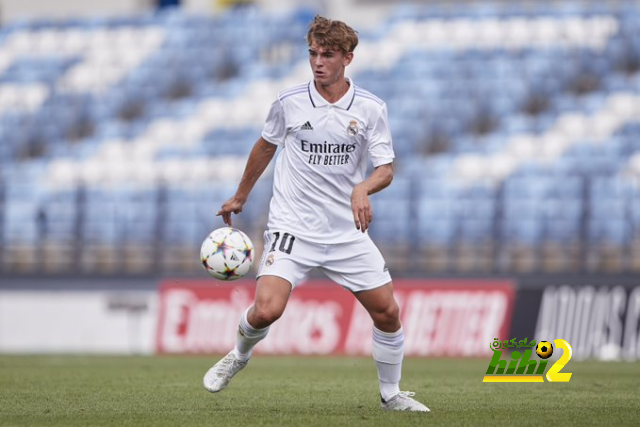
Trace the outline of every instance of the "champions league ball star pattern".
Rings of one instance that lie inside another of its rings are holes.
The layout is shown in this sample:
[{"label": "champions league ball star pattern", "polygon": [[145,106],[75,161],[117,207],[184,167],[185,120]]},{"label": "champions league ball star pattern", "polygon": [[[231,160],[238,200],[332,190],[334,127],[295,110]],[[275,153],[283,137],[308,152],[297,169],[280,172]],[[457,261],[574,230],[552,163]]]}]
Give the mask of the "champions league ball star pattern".
[{"label": "champions league ball star pattern", "polygon": [[248,236],[243,232],[237,229],[229,227],[224,227],[212,231],[202,243],[200,253],[200,258],[203,266],[208,274],[220,280],[227,281],[232,281],[240,278],[247,274],[251,268],[253,261],[254,247],[252,242]]}]

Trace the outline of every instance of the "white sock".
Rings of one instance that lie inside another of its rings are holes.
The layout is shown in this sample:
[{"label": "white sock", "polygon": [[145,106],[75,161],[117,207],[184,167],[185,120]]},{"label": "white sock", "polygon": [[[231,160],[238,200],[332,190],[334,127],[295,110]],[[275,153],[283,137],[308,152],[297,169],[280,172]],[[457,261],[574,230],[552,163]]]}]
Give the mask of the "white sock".
[{"label": "white sock", "polygon": [[251,357],[253,348],[256,344],[267,336],[270,327],[268,327],[261,329],[257,329],[250,325],[247,319],[247,315],[250,308],[246,310],[241,318],[238,330],[236,345],[233,351],[236,358],[243,361],[247,361]]},{"label": "white sock", "polygon": [[404,352],[404,335],[402,326],[398,331],[391,333],[381,331],[374,326],[373,329],[373,357],[377,367],[381,398],[386,401],[392,398],[400,392],[399,385],[401,377],[402,363]]}]

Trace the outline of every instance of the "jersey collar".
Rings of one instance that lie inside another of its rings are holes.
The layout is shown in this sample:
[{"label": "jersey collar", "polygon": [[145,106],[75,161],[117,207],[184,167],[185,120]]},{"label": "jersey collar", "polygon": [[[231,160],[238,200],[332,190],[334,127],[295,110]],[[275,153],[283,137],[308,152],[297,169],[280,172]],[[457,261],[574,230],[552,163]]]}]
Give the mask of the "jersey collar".
[{"label": "jersey collar", "polygon": [[346,110],[349,110],[354,101],[355,95],[355,86],[353,80],[350,78],[346,78],[349,82],[349,88],[347,92],[335,103],[331,104],[325,99],[320,95],[316,88],[313,80],[310,81],[308,85],[309,98],[314,108],[318,108],[330,105]]}]

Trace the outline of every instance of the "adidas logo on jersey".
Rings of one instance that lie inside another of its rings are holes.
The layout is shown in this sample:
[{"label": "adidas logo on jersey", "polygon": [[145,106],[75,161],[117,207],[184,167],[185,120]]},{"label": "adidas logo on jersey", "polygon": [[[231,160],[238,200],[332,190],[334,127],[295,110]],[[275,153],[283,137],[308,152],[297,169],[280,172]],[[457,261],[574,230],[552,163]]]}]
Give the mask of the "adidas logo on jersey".
[{"label": "adidas logo on jersey", "polygon": [[302,125],[301,130],[314,130],[314,129],[308,120],[306,123]]}]

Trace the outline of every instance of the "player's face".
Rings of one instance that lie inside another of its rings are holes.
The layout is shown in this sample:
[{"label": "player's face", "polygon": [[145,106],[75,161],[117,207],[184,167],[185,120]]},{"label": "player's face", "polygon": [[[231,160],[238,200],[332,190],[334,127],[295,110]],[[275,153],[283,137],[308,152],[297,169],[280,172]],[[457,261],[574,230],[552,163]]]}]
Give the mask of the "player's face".
[{"label": "player's face", "polygon": [[317,83],[324,86],[328,86],[344,79],[344,69],[351,61],[353,57],[353,52],[345,55],[339,49],[319,47],[314,41],[309,48],[309,59],[314,78]]}]

